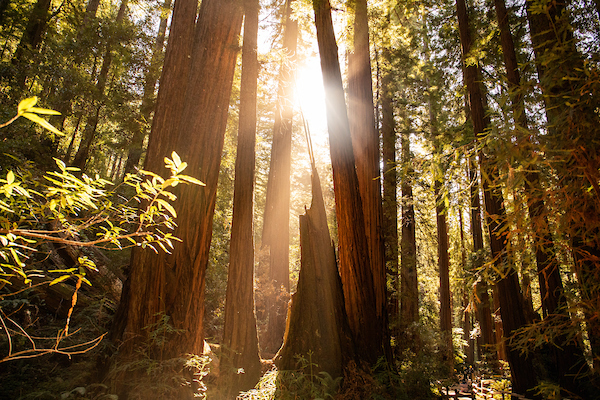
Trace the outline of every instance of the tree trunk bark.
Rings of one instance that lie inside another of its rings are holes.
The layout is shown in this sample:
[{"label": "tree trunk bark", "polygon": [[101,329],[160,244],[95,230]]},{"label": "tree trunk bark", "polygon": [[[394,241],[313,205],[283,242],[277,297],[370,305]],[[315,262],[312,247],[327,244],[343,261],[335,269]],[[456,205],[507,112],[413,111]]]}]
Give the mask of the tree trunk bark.
[{"label": "tree trunk bark", "polygon": [[358,357],[362,360],[373,363],[383,354],[383,328],[378,314],[377,305],[365,228],[362,203],[356,171],[348,118],[338,57],[338,50],[334,34],[329,0],[314,0],[313,4],[325,94],[331,158],[333,171],[334,190],[336,201],[336,214],[338,226],[340,273],[344,289],[345,304],[350,326],[357,348]]},{"label": "tree trunk bark", "polygon": [[[221,388],[225,389],[227,397],[235,398],[239,391],[245,391],[254,387],[260,378],[261,367],[254,304],[254,260],[253,211],[255,168],[256,115],[258,71],[257,47],[259,0],[245,0],[244,5],[245,15],[244,19],[238,139],[235,172],[232,225],[231,231],[230,262],[228,273],[222,352],[220,368]],[[243,368],[244,373],[239,373],[239,368]]]},{"label": "tree trunk bark", "polygon": [[294,110],[293,105],[295,73],[294,65],[297,60],[296,52],[298,37],[298,26],[297,21],[291,19],[291,5],[293,0],[287,0],[284,16],[285,28],[283,42],[283,49],[288,59],[282,63],[280,69],[277,110],[275,116],[268,182],[265,206],[261,246],[269,248],[269,276],[272,286],[272,295],[267,300],[268,324],[264,340],[261,346],[268,353],[276,353],[282,344],[285,328],[290,286],[289,281],[289,223],[291,164],[291,148]]},{"label": "tree trunk bark", "polygon": [[[383,216],[381,191],[379,135],[375,125],[373,98],[371,62],[370,57],[367,0],[355,0],[353,50],[349,56],[348,63],[348,113],[350,130],[365,224],[365,229],[374,284],[378,326],[383,332],[385,338],[390,337],[387,328],[387,309],[386,305],[387,289],[382,230],[382,220]],[[386,354],[389,354],[389,346],[386,346]],[[386,339],[384,345],[390,342]]]},{"label": "tree trunk bark", "polygon": [[[151,148],[145,165],[156,166],[164,158],[167,149],[177,151],[188,164],[186,173],[203,181],[207,187],[188,186],[180,187],[175,205],[178,217],[175,235],[183,241],[176,244],[172,255],[156,254],[145,251],[134,252],[127,293],[116,316],[117,332],[124,342],[121,348],[124,356],[135,357],[135,346],[144,343],[150,333],[146,327],[155,325],[161,316],[168,316],[170,325],[180,333],[167,334],[162,345],[150,355],[160,360],[189,354],[202,354],[205,274],[211,237],[218,176],[226,126],[229,102],[238,49],[238,39],[244,10],[238,0],[202,0],[195,32],[194,30],[195,3],[177,0],[167,55],[167,65],[162,75],[169,78],[161,81],[157,112],[153,125]],[[186,55],[190,55],[189,45],[191,38],[186,35],[194,31],[194,50],[191,54],[191,66],[188,74]],[[178,106],[183,106],[179,119],[168,118],[179,113]],[[186,74],[187,80],[173,74],[178,71]],[[184,62],[186,65],[175,65],[176,61]],[[173,125],[177,126],[178,131],[173,132]],[[173,104],[164,103],[173,99]],[[133,343],[132,338],[140,338]]]},{"label": "tree trunk bark", "polygon": [[392,278],[393,291],[390,301],[388,314],[390,318],[394,336],[399,337],[399,276],[398,219],[397,185],[398,181],[396,169],[396,129],[394,117],[393,81],[390,62],[391,56],[389,49],[384,49],[384,56],[386,63],[386,70],[383,72],[381,98],[382,116],[381,137],[382,135],[383,161],[383,232],[385,248],[385,258],[388,274]]}]

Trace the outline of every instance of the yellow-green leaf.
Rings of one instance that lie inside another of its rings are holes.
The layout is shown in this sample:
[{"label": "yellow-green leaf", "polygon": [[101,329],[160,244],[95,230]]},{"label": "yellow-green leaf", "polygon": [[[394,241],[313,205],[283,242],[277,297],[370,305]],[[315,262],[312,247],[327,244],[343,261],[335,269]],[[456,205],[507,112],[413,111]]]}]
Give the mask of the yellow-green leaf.
[{"label": "yellow-green leaf", "polygon": [[38,114],[49,115],[61,115],[61,113],[57,111],[50,109],[41,108],[35,107],[31,107],[26,111]]},{"label": "yellow-green leaf", "polygon": [[156,199],[156,202],[161,205],[175,218],[177,217],[177,214],[174,208],[171,204],[166,201],[162,199]]},{"label": "yellow-green leaf", "polygon": [[55,284],[59,283],[66,280],[67,279],[71,277],[68,275],[63,275],[53,280],[49,285],[51,286]]},{"label": "yellow-green leaf", "polygon": [[47,121],[36,114],[25,112],[22,115],[22,116],[38,124],[54,133],[59,135],[64,136],[64,133],[63,133],[57,129]]},{"label": "yellow-green leaf", "polygon": [[37,96],[35,96],[23,100],[19,103],[18,108],[18,113],[21,114],[32,107],[36,104],[38,100]]}]

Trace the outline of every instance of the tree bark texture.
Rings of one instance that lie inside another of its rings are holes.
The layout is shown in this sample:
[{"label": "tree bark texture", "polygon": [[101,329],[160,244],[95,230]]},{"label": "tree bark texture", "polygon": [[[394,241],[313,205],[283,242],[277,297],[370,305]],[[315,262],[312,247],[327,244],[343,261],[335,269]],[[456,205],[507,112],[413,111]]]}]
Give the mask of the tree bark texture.
[{"label": "tree bark texture", "polygon": [[338,57],[338,50],[333,29],[330,4],[328,0],[313,0],[317,37],[324,84],[331,157],[333,172],[334,192],[336,200],[336,215],[338,224],[340,272],[344,290],[345,304],[350,326],[357,348],[358,358],[373,363],[383,354],[383,329],[378,314],[367,239],[365,235],[365,227],[362,203],[356,171],[348,118]]},{"label": "tree bark texture", "polygon": [[[505,338],[510,338],[515,331],[525,325],[526,321],[523,311],[520,288],[516,271],[512,268],[506,268],[506,248],[505,239],[501,234],[506,231],[506,221],[501,190],[497,183],[498,171],[484,153],[480,150],[479,155],[483,181],[484,201],[486,209],[486,217],[490,234],[490,242],[493,261],[497,269],[504,272],[497,283],[499,301]],[[469,96],[469,102],[474,132],[477,138],[481,140],[484,136],[489,126],[489,119],[485,112],[484,101],[478,77],[480,76],[479,67],[475,65],[464,66],[465,82]],[[524,395],[532,395],[533,389],[537,383],[531,359],[521,354],[518,349],[507,345],[507,356],[511,371],[513,392]],[[464,0],[456,0],[463,59],[470,53],[472,43],[467,8]]]},{"label": "tree bark texture", "polygon": [[269,247],[269,276],[272,286],[272,295],[267,300],[268,313],[269,317],[266,336],[261,348],[270,353],[275,353],[282,344],[285,329],[288,299],[287,295],[290,289],[289,278],[289,223],[291,164],[291,148],[293,124],[293,97],[295,74],[296,51],[298,38],[298,26],[297,21],[291,19],[291,8],[292,0],[287,0],[284,17],[285,28],[283,42],[284,52],[288,58],[282,63],[280,69],[277,110],[275,116],[268,182],[267,187],[262,238],[262,246]]},{"label": "tree bark texture", "polygon": [[354,358],[352,338],[345,311],[342,283],[337,269],[334,246],[329,233],[324,203],[319,178],[313,165],[311,180],[312,184],[312,199],[311,206],[300,219],[301,266],[296,293],[292,295],[291,305],[289,309],[284,343],[274,360],[280,370],[295,370],[299,368],[298,355],[315,365],[314,375],[323,370],[334,378],[342,376],[344,365]]},{"label": "tree bark texture", "polygon": [[[133,348],[131,339],[146,338],[149,333],[147,327],[155,323],[161,314],[169,317],[170,324],[182,333],[166,335],[164,344],[154,354],[157,359],[165,359],[189,353],[201,354],[203,350],[203,328],[205,274],[211,237],[218,176],[226,126],[228,107],[238,50],[238,39],[243,16],[242,4],[236,0],[204,0],[200,7],[188,79],[180,81],[167,68],[163,73],[174,79],[161,82],[161,86],[179,82],[182,86],[167,86],[166,94],[175,97],[177,92],[185,94],[185,99],[175,103],[183,107],[179,132],[173,132],[164,118],[177,111],[172,104],[164,105],[159,118],[155,121],[152,132],[155,137],[152,155],[163,159],[165,149],[176,150],[189,165],[185,172],[205,183],[206,187],[188,186],[180,187],[175,205],[178,214],[176,234],[183,241],[175,245],[172,255],[156,254],[146,251],[139,251],[133,255],[130,277],[129,297],[122,301],[126,310],[117,316],[125,320],[123,337],[125,347]],[[173,62],[176,55],[190,54],[185,47],[172,50],[166,57]],[[146,164],[156,165],[159,161],[149,156]],[[175,39],[180,45],[189,43],[184,37]],[[159,95],[159,104],[170,98]],[[176,70],[182,66],[168,65]],[[188,12],[195,12],[193,6]],[[177,35],[177,29],[170,33]]]},{"label": "tree bark texture", "polygon": [[382,230],[382,222],[383,216],[381,190],[379,136],[375,125],[369,40],[369,32],[367,8],[367,0],[355,0],[353,53],[349,54],[348,65],[348,112],[350,131],[363,210],[367,240],[375,293],[378,324],[388,337],[386,308],[387,289]]}]

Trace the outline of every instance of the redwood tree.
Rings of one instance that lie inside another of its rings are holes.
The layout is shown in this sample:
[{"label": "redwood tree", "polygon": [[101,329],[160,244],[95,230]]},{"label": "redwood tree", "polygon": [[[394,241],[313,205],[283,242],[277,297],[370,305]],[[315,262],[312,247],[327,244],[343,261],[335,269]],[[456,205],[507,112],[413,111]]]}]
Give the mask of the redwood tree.
[{"label": "redwood tree", "polygon": [[[205,273],[211,237],[217,181],[226,125],[228,107],[238,47],[238,37],[241,27],[243,8],[238,0],[204,0],[200,7],[197,24],[193,24],[196,5],[194,1],[176,0],[173,23],[166,64],[161,82],[157,111],[151,135],[147,166],[155,166],[167,153],[167,149],[176,150],[188,164],[187,172],[205,183],[206,187],[182,187],[179,191],[176,206],[179,225],[174,233],[183,241],[176,244],[172,255],[154,254],[147,249],[133,252],[128,288],[124,292],[116,319],[115,333],[124,341],[122,357],[135,356],[135,346],[144,342],[150,333],[147,327],[154,325],[165,315],[175,331],[166,335],[159,348],[154,349],[151,356],[162,359],[181,356],[188,353],[201,354],[203,350],[203,329]],[[172,74],[176,71],[187,73],[186,65],[176,65],[177,61],[185,63],[191,54],[187,79]],[[178,95],[185,98],[169,104]],[[175,132],[172,126],[181,121]],[[193,39],[193,52],[189,46]]]},{"label": "redwood tree", "polygon": [[339,267],[344,291],[345,305],[351,330],[355,340],[359,358],[369,362],[375,362],[379,356],[383,354],[383,328],[378,310],[369,255],[368,241],[365,235],[365,223],[353,149],[338,56],[338,51],[331,16],[331,6],[328,0],[314,0],[313,4],[319,51],[324,85],[331,158],[333,171],[333,178],[339,241]]}]

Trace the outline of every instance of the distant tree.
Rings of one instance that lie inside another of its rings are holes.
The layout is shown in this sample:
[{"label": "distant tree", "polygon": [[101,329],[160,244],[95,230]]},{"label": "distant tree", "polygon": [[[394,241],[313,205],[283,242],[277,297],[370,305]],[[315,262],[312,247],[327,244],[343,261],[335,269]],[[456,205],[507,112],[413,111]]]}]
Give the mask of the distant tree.
[{"label": "distant tree", "polygon": [[143,146],[144,140],[147,134],[146,127],[151,118],[155,105],[155,96],[156,84],[158,80],[163,59],[165,38],[167,27],[167,21],[169,16],[172,0],[165,0],[161,9],[160,21],[153,51],[145,76],[144,89],[138,117],[136,123],[135,129],[127,150],[127,159],[124,169],[124,173],[131,172],[140,163],[143,152]]},{"label": "distant tree", "polygon": [[[92,103],[92,115],[88,118],[81,142],[72,164],[84,170],[92,144],[95,138],[101,111],[104,101],[105,91],[109,72],[111,67],[113,56],[113,47],[116,43],[117,37],[111,37],[107,42],[104,56],[101,68],[96,80],[95,90],[94,94],[96,98]],[[122,0],[115,20],[116,26],[122,24],[125,18],[128,4],[128,0]]]},{"label": "distant tree", "polygon": [[273,130],[273,138],[268,179],[261,246],[269,248],[269,277],[272,287],[272,291],[267,301],[268,324],[264,342],[260,344],[265,351],[275,353],[282,344],[287,312],[287,295],[290,289],[289,274],[289,226],[291,159],[293,120],[293,93],[295,74],[295,65],[297,61],[298,23],[291,18],[292,12],[292,0],[287,0],[285,4],[284,19],[283,49],[285,57],[280,67],[278,82],[277,105]]},{"label": "distant tree", "polygon": [[16,66],[17,70],[17,74],[15,75],[17,88],[22,91],[24,90],[27,76],[29,72],[29,64],[33,62],[33,58],[42,42],[44,33],[46,32],[48,21],[50,17],[50,12],[52,0],[37,0],[33,7],[28,19],[25,29],[11,60],[12,64]]},{"label": "distant tree", "polygon": [[[400,266],[400,320],[401,332],[405,332],[407,328],[419,321],[419,305],[416,236],[416,223],[414,206],[413,187],[414,169],[412,165],[412,156],[410,146],[410,120],[406,117],[406,113],[402,113],[404,118],[404,123],[400,133],[401,147],[401,163],[402,167],[401,182],[401,194],[402,198],[401,209],[402,216]],[[413,337],[408,344],[416,345],[417,338]],[[414,327],[410,332],[410,336],[419,334]]]}]

